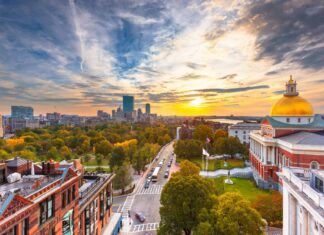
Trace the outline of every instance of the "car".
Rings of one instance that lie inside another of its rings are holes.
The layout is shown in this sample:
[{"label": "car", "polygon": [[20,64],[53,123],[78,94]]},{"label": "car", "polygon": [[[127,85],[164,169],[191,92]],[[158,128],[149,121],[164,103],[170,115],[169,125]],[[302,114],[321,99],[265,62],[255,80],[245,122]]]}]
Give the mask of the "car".
[{"label": "car", "polygon": [[152,172],[151,172],[147,174],[147,178],[151,177],[152,176]]},{"label": "car", "polygon": [[147,181],[150,181],[151,183],[152,179],[152,176],[148,176],[150,177],[147,177]]},{"label": "car", "polygon": [[148,179],[145,183],[144,187],[145,189],[149,188],[150,182]]},{"label": "car", "polygon": [[172,163],[171,160],[168,164],[168,167],[171,167]]},{"label": "car", "polygon": [[142,224],[145,220],[145,216],[142,214],[144,213],[138,212],[135,214],[136,219],[138,219]]},{"label": "car", "polygon": [[168,178],[169,176],[169,171],[166,171],[164,175],[164,178]]}]

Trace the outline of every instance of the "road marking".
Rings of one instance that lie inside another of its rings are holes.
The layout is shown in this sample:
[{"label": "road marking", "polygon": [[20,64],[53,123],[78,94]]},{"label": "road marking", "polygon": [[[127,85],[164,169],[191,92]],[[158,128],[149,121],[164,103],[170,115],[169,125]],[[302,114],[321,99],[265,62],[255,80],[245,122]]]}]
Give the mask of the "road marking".
[{"label": "road marking", "polygon": [[126,200],[125,201],[121,210],[122,214],[123,219],[124,218],[127,218],[128,216],[128,210],[129,212],[131,208],[134,201],[134,197],[136,196],[133,195],[131,196],[127,196]]},{"label": "road marking", "polygon": [[164,185],[150,185],[149,188],[145,189],[143,186],[141,189],[137,194],[161,194],[161,193],[163,186]]},{"label": "road marking", "polygon": [[159,225],[159,223],[148,223],[144,224],[141,224],[132,226],[130,233],[135,233],[149,231],[154,231],[158,229]]}]

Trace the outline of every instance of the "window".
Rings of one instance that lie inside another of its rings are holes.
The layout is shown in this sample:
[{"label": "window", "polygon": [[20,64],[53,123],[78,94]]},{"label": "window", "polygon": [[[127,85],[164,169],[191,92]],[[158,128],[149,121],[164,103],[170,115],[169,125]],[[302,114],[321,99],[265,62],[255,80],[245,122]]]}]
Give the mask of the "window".
[{"label": "window", "polygon": [[315,186],[314,184],[315,188],[316,189],[321,192],[323,192],[323,181],[317,177],[315,175]]},{"label": "window", "polygon": [[63,192],[62,195],[62,207],[63,209],[66,205],[66,192]]},{"label": "window", "polygon": [[70,204],[71,200],[71,189],[68,189],[67,192],[67,204]]},{"label": "window", "polygon": [[235,134],[239,133],[237,132],[239,131],[235,131]]},{"label": "window", "polygon": [[243,131],[243,134],[246,134],[246,131]]},{"label": "window", "polygon": [[286,122],[289,123],[290,122],[290,118],[286,118]]},{"label": "window", "polygon": [[40,207],[40,224],[42,224],[54,216],[54,196],[48,197],[45,201],[41,202]]},{"label": "window", "polygon": [[290,90],[291,90],[292,93],[293,91],[293,87],[292,86]]},{"label": "window", "polygon": [[313,169],[319,169],[319,163],[316,161],[312,161],[310,165],[310,168]]},{"label": "window", "polygon": [[311,122],[311,118],[308,118],[308,122],[310,123]]},{"label": "window", "polygon": [[298,123],[302,122],[301,121],[301,118],[298,118]]},{"label": "window", "polygon": [[75,197],[76,190],[75,185],[73,185],[72,190],[72,200],[76,200],[75,199],[76,195]]},{"label": "window", "polygon": [[28,234],[29,226],[29,218],[27,218],[23,220],[22,227],[22,235],[27,235]]}]

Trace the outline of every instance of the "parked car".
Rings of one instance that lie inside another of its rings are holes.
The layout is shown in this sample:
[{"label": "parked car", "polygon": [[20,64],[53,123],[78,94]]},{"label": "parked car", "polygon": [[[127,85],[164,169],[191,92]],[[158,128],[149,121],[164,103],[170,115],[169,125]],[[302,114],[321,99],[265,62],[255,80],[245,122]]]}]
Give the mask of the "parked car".
[{"label": "parked car", "polygon": [[142,224],[145,220],[145,215],[144,217],[143,213],[139,212],[138,211],[135,215],[135,216]]},{"label": "parked car", "polygon": [[152,176],[152,172],[151,172],[147,174],[147,178],[151,177]]},{"label": "parked car", "polygon": [[169,176],[169,171],[166,171],[164,175],[164,178],[168,178]]},{"label": "parked car", "polygon": [[149,188],[150,182],[150,180],[147,180],[145,183],[144,187],[145,189]]}]

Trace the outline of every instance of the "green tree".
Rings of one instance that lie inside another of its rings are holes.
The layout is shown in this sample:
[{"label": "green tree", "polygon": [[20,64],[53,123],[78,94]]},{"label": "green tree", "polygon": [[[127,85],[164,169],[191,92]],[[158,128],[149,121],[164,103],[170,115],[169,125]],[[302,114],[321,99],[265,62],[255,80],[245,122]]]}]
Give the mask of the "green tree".
[{"label": "green tree", "polygon": [[205,208],[211,208],[216,200],[214,195],[215,193],[215,189],[212,181],[211,181],[199,176],[199,169],[192,163],[188,161],[184,161],[181,165],[180,171],[172,176],[168,182],[164,187],[161,196],[161,205],[160,210],[161,220],[158,234],[163,234],[181,235],[183,231],[186,235],[190,235],[193,230],[198,224],[198,217],[201,211]]},{"label": "green tree", "polygon": [[103,157],[105,157],[101,154],[96,154],[96,158],[95,156],[97,165],[101,166],[102,165]]},{"label": "green tree", "polygon": [[128,161],[125,161],[122,165],[118,167],[114,167],[114,171],[116,175],[114,179],[114,184],[113,184],[115,189],[120,189],[122,190],[122,194],[124,194],[125,190],[126,187],[132,183],[132,172],[130,164]]},{"label": "green tree", "polygon": [[199,157],[201,157],[202,153],[202,149],[201,142],[197,140],[187,139],[185,140],[178,140],[176,144],[175,143],[175,147],[174,151],[176,155],[180,158],[187,159],[191,159]]},{"label": "green tree", "polygon": [[10,156],[5,150],[1,149],[0,150],[0,159],[2,160],[6,160],[10,158]]},{"label": "green tree", "polygon": [[217,129],[215,132],[214,138],[216,139],[224,137],[227,137],[228,135],[228,133],[223,129]]},{"label": "green tree", "polygon": [[110,168],[112,169],[116,166],[121,166],[125,160],[126,158],[126,154],[123,147],[119,146],[118,147],[114,147],[112,151],[111,158],[109,164],[110,164]]},{"label": "green tree", "polygon": [[66,146],[65,145],[61,147],[60,152],[60,156],[65,160],[71,160],[72,158],[72,153],[70,149]]}]

